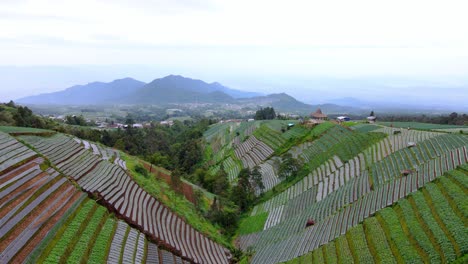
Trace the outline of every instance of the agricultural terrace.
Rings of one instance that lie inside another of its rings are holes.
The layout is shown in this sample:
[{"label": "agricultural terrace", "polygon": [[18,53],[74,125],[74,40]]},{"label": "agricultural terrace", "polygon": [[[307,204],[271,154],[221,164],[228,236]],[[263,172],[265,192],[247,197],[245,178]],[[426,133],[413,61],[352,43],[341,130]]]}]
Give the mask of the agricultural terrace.
[{"label": "agricultural terrace", "polygon": [[267,121],[239,122],[234,122],[220,123],[213,125],[205,132],[204,137],[209,144],[205,150],[205,163],[210,166],[209,172],[216,175],[222,164],[229,177],[230,182],[236,182],[238,174],[242,168],[252,168],[256,166],[260,166],[265,179],[264,182],[266,189],[270,189],[279,182],[272,170],[273,170],[268,164],[273,162],[266,162],[275,152],[284,147],[288,140],[299,139],[311,133],[311,130],[303,127],[297,126],[288,129],[288,123],[298,124],[296,120],[265,120]]},{"label": "agricultural terrace", "polygon": [[324,261],[336,263],[369,263],[373,262],[380,263],[445,263],[452,262],[466,255],[468,251],[468,233],[465,227],[466,216],[468,212],[466,205],[466,192],[468,188],[467,171],[461,168],[448,172],[438,179],[415,192],[400,200],[394,205],[379,211],[373,216],[368,218],[332,241],[296,259],[286,262],[290,263],[320,263]]},{"label": "agricultural terrace", "polygon": [[4,126],[0,126],[0,132],[16,135],[17,134],[43,134],[45,135],[57,133],[55,131],[51,130],[34,128],[24,127]]},{"label": "agricultural terrace", "polygon": [[[312,258],[312,254],[307,254],[326,244],[318,253],[314,253],[313,259],[320,262],[324,257],[332,261],[337,257],[330,252],[336,252],[336,247],[343,247],[346,254],[342,257],[356,262],[375,259],[375,247],[365,248],[361,241],[367,241],[363,232],[370,228],[376,232],[380,230],[371,224],[376,220],[366,220],[380,210],[392,205],[423,187],[443,175],[468,162],[468,136],[408,130],[393,134],[393,128],[383,128],[379,131],[388,134],[387,138],[353,153],[354,157],[345,161],[337,154],[329,158],[307,176],[287,189],[255,207],[250,216],[242,221],[237,242],[242,249],[252,248],[255,253],[251,263],[272,263],[286,261],[302,256],[307,259]],[[347,236],[353,236],[353,242],[362,244],[347,245]],[[315,225],[306,228],[305,224],[312,218]],[[362,252],[362,253],[357,260],[352,252]],[[305,147],[297,156],[303,155]],[[454,256],[459,257],[463,255],[458,252]],[[420,249],[415,256],[420,257]],[[409,141],[417,144],[407,145]],[[347,234],[343,239],[337,237]],[[333,244],[327,244],[336,239]],[[385,243],[378,245],[385,247]]]},{"label": "agricultural terrace", "polygon": [[157,247],[157,245],[147,240],[145,234],[140,232],[136,229],[129,226],[126,222],[116,219],[113,215],[109,214],[106,208],[87,198],[82,198],[75,203],[72,208],[46,237],[27,259],[28,262],[37,263],[150,263],[191,263],[165,250]]},{"label": "agricultural terrace", "polygon": [[79,191],[69,181],[55,170],[46,165],[43,158],[36,157],[37,154],[13,138],[0,132],[0,140],[2,147],[0,153],[2,170],[0,177],[0,263],[19,263],[24,261],[32,250],[38,246],[41,241],[74,203],[86,195]]},{"label": "agricultural terrace", "polygon": [[426,130],[445,129],[466,128],[468,127],[466,126],[454,125],[434,124],[427,123],[411,122],[380,122],[377,124],[383,125],[388,127],[401,128],[406,128],[421,130]]},{"label": "agricultural terrace", "polygon": [[140,232],[144,232],[152,241],[156,241],[159,246],[163,246],[182,258],[198,263],[227,263],[231,255],[226,248],[209,239],[203,234],[196,230],[183,219],[137,184],[121,167],[102,159],[97,155],[86,149],[75,140],[63,135],[58,135],[47,138],[28,136],[21,137],[50,160],[57,169],[78,183],[81,188],[89,194],[99,198],[101,202],[113,210],[128,223],[134,225]]}]

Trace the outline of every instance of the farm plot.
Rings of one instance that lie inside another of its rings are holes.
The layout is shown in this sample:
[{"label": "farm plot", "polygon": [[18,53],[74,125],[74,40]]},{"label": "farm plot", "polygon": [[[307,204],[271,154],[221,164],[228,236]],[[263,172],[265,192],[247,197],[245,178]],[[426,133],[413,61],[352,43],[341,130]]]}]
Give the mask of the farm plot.
[{"label": "farm plot", "polygon": [[[292,199],[296,199],[296,197],[301,196],[302,202],[304,204],[318,201],[323,199],[330,193],[336,190],[355,177],[361,175],[361,170],[364,170],[365,166],[364,156],[361,154],[356,157],[344,165],[336,155],[311,172],[309,175],[280,194],[275,196],[266,202],[255,206],[252,215],[262,212],[269,211],[280,205],[286,205],[287,208],[298,206],[296,201],[293,205],[287,205]],[[313,197],[309,195],[313,192]]]},{"label": "farm plot", "polygon": [[301,138],[308,134],[310,131],[310,130],[304,127],[300,126],[294,126],[294,127],[288,130],[284,133],[283,132],[282,137],[288,140],[291,139],[297,138]]},{"label": "farm plot", "polygon": [[[351,228],[357,225],[381,209],[393,204],[435,179],[431,172],[427,176],[422,169],[421,172],[391,181],[374,190],[369,189],[369,185],[364,180],[359,183],[359,179],[366,179],[367,177],[356,178],[328,196],[323,200],[313,204],[295,215],[289,215],[275,226],[255,234],[254,250],[258,253],[254,256],[253,263],[264,263],[266,255],[278,261],[284,261],[301,256],[347,232]],[[463,147],[452,151],[429,162],[433,164],[452,164],[443,169],[435,176],[439,177],[446,170],[450,170],[461,164],[454,153],[459,153],[463,156],[467,149]],[[316,224],[306,229],[305,224],[309,219],[314,219]],[[285,249],[276,253],[277,248]],[[464,164],[468,160],[462,160]],[[429,163],[426,167],[431,167]]]},{"label": "farm plot", "polygon": [[351,127],[352,130],[365,133],[374,131],[381,128],[380,126],[367,124],[359,124]]},{"label": "farm plot", "polygon": [[[78,157],[68,161],[66,166],[61,164],[57,165],[67,175],[76,180],[83,190],[99,197],[104,202],[115,209],[120,216],[146,233],[152,240],[156,241],[178,255],[197,263],[227,263],[229,256],[228,250],[210,240],[192,227],[136,184],[122,168],[106,161],[95,162],[97,157],[88,151],[86,151]],[[39,149],[43,149],[46,156],[50,155],[54,157],[56,152],[64,148],[70,148],[72,144],[79,145],[73,140],[67,140],[57,148],[56,144],[57,136],[52,138],[36,140],[24,138]],[[52,163],[57,159],[51,158]],[[54,151],[48,152],[53,147]]]},{"label": "farm plot", "polygon": [[281,133],[274,130],[270,128],[267,125],[263,125],[254,131],[253,135],[259,140],[263,142],[271,148],[271,149],[276,150],[280,148],[286,141],[286,140],[282,135]]},{"label": "farm plot", "polygon": [[[413,170],[421,164],[428,162],[428,161],[453,150],[461,147],[468,146],[468,137],[447,134],[434,137],[421,142],[415,147],[408,149],[409,148],[402,149],[390,155],[378,162],[373,164],[371,168],[374,183],[376,186],[387,180],[400,176],[403,170]],[[459,164],[462,158],[457,154],[455,154],[459,160]]]},{"label": "farm plot", "polygon": [[[269,201],[256,206],[251,215],[270,210],[278,206],[287,204],[289,200],[311,188],[314,186],[317,197],[315,201],[319,201],[354,177],[359,176],[366,167],[366,160],[377,160],[381,157],[381,161],[373,164],[371,168],[374,186],[378,186],[384,182],[394,178],[402,176],[400,171],[416,167],[446,153],[448,151],[459,147],[468,145],[467,138],[462,136],[438,134],[437,136],[423,141],[416,147],[409,149],[405,148],[390,155],[388,145],[387,147],[388,139],[385,139],[365,150],[364,152],[340,167],[340,161],[332,160],[327,161],[302,180],[297,183],[284,192],[274,197]],[[460,154],[454,153],[455,158],[459,159],[458,163],[463,163],[464,156]],[[433,166],[437,166],[434,162]]]},{"label": "farm plot", "polygon": [[466,126],[454,125],[433,124],[429,123],[409,122],[379,122],[379,124],[389,127],[400,128],[407,128],[423,130],[443,129],[462,128],[466,128]]},{"label": "farm plot", "polygon": [[225,171],[229,174],[228,175],[230,182],[235,182],[239,173],[241,169],[241,165],[235,160],[231,157],[226,158],[223,163]]},{"label": "farm plot", "polygon": [[15,139],[7,134],[0,132],[0,173],[12,168],[21,162],[34,158],[37,154],[33,151],[19,142]]},{"label": "farm plot", "polygon": [[[48,239],[44,240],[43,244],[28,260],[29,262],[40,263],[106,263],[149,263],[165,264],[165,260],[171,259],[180,262],[170,262],[173,263],[190,263],[169,252],[159,249],[156,244],[149,242],[146,238],[144,234],[131,227],[123,221],[117,221],[107,212],[106,208],[98,205],[93,201],[84,197],[76,202],[78,203],[68,217],[50,234]],[[166,258],[159,259],[159,255],[165,255]]]},{"label": "farm plot", "polygon": [[441,135],[441,133],[412,130],[401,128],[395,128],[385,127],[374,131],[379,132],[385,133],[389,135],[388,139],[390,144],[391,152],[395,152],[401,149],[409,147],[409,143],[413,143],[417,144],[417,143],[428,139],[434,137]]},{"label": "farm plot", "polygon": [[102,146],[98,144],[92,143],[87,142],[89,141],[82,140],[78,138],[73,138],[78,144],[82,144],[85,149],[90,149],[93,153],[93,154],[98,156],[102,158],[104,160],[109,160],[114,159],[114,164],[118,165],[119,166],[126,170],[126,162],[120,158],[120,156],[119,151],[116,150],[108,147]]},{"label": "farm plot", "polygon": [[236,157],[242,161],[244,168],[252,168],[258,165],[264,161],[275,152],[268,146],[253,136],[252,136],[244,142],[235,149],[235,153]]},{"label": "farm plot", "polygon": [[52,228],[75,202],[85,196],[64,178],[51,168],[43,172],[39,167],[39,163],[42,163],[42,158],[27,162],[20,166],[4,174],[0,174],[0,211],[0,262],[5,263],[16,263],[23,262],[32,250],[36,247]]},{"label": "farm plot", "polygon": [[[467,250],[466,241],[468,237],[468,233],[463,223],[464,217],[468,212],[461,205],[465,199],[466,185],[464,190],[460,187],[452,189],[451,184],[456,184],[449,175],[440,177],[435,183],[429,183],[421,189],[398,201],[394,207],[389,207],[378,211],[376,215],[368,218],[361,224],[349,229],[336,239],[334,243],[325,243],[321,246],[317,241],[322,240],[334,231],[329,232],[325,225],[318,225],[305,229],[302,236],[292,236],[285,240],[278,243],[269,244],[262,248],[258,249],[251,263],[270,263],[270,259],[280,262],[294,263],[298,260],[324,258],[334,259],[333,250],[328,251],[335,246],[338,253],[336,259],[347,259],[346,263],[366,263],[376,261],[382,263],[408,262],[415,263],[440,262],[451,262],[465,255]],[[330,223],[340,222],[331,220]],[[286,247],[282,250],[276,249]]]}]

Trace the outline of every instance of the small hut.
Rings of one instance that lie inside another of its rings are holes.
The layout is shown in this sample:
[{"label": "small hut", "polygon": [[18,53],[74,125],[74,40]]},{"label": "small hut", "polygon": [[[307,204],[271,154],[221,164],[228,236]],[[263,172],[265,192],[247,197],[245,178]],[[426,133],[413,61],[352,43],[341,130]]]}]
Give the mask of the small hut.
[{"label": "small hut", "polygon": [[315,112],[311,114],[311,118],[317,120],[327,120],[328,118],[328,117],[325,113],[324,115],[319,107]]}]

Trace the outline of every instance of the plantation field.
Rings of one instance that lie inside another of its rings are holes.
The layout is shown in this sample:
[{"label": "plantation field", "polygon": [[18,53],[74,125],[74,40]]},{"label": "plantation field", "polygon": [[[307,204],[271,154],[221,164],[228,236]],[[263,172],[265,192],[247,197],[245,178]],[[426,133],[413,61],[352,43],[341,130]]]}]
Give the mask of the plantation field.
[{"label": "plantation field", "polygon": [[52,133],[56,133],[56,132],[52,130],[42,129],[33,128],[23,127],[4,126],[3,126],[0,126],[0,132],[9,133],[24,133],[37,134]]},{"label": "plantation field", "polygon": [[343,263],[447,263],[452,262],[466,255],[468,251],[468,232],[465,226],[466,217],[468,213],[465,194],[468,189],[467,181],[462,179],[468,176],[465,172],[459,169],[447,173],[443,176],[419,190],[400,200],[394,205],[379,211],[373,216],[366,219],[362,223],[352,228],[332,242],[326,244],[296,259],[286,262],[290,263],[304,263],[308,259],[318,260],[318,254]]},{"label": "plantation field", "polygon": [[[387,137],[366,144],[369,140],[362,140],[361,147],[356,147],[347,154],[343,154],[343,150],[349,149],[353,142],[359,142],[360,133],[367,136],[369,132],[355,132],[358,136],[347,130],[332,128],[316,140],[291,149],[296,157],[303,157],[310,165],[319,164],[306,177],[254,207],[250,216],[245,219],[243,223],[255,223],[256,228],[242,230],[237,241],[243,250],[250,248],[255,252],[251,263],[274,263],[288,261],[292,263],[327,262],[354,263],[367,263],[371,262],[386,263],[408,262],[418,260],[423,263],[436,258],[433,253],[422,253],[419,247],[407,249],[414,240],[413,235],[407,236],[408,228],[404,226],[398,228],[396,220],[400,223],[405,216],[409,217],[410,212],[402,213],[396,210],[396,218],[389,214],[388,208],[404,206],[404,200],[420,190],[431,189],[434,181],[438,184],[445,181],[448,189],[442,191],[445,196],[438,196],[439,200],[450,203],[449,195],[457,196],[460,201],[461,194],[467,191],[465,186],[459,191],[450,194],[449,190],[457,187],[439,176],[452,172],[459,166],[465,166],[468,161],[468,136],[409,130],[404,129],[398,134],[393,133],[398,128],[389,128],[376,126],[371,129],[364,125],[357,125],[356,131],[361,127],[366,131],[385,133]],[[325,149],[329,151],[334,149],[332,142],[339,145],[340,141],[345,143],[337,147],[337,151],[326,159],[321,157]],[[442,221],[451,212],[441,212],[437,217]],[[256,218],[264,219],[267,215],[262,231]],[[316,224],[306,229],[305,224],[311,218]],[[398,237],[398,229],[406,235],[408,240]],[[455,249],[467,243],[459,238]],[[465,254],[459,252],[451,257],[451,261]],[[380,215],[385,215],[386,222],[380,225]],[[421,238],[422,245],[429,249],[429,244]],[[389,237],[388,230],[394,230],[393,237]],[[317,153],[308,155],[314,147]],[[407,170],[411,171],[407,176],[401,173]],[[454,212],[459,218],[465,214]],[[410,148],[408,142],[416,142]],[[447,204],[447,208],[455,206]],[[414,232],[420,230],[415,227]]]},{"label": "plantation field", "polygon": [[408,122],[379,122],[378,124],[390,127],[391,126],[395,127],[396,128],[407,128],[425,130],[444,129],[463,128],[467,128],[466,126],[452,125],[432,124],[428,123]]},{"label": "plantation field", "polygon": [[[50,137],[30,136],[21,136],[22,139],[35,148],[43,157],[7,134],[0,132],[0,165],[2,169],[0,175],[0,263],[105,263],[227,263],[231,253],[224,247],[197,230],[135,183],[126,170],[108,160],[120,157],[119,153],[96,144],[59,134]],[[100,204],[86,197],[87,192],[91,197],[101,200]]]},{"label": "plantation field", "polygon": [[[137,158],[96,143],[58,133],[48,134],[24,132],[16,134],[0,133],[0,263],[232,263],[238,252],[229,250],[236,247],[247,253],[239,263],[464,263],[468,250],[468,243],[466,195],[468,191],[468,135],[420,127],[412,129],[358,123],[350,128],[328,122],[309,128],[299,125],[287,129],[288,121],[231,122],[213,125],[203,134],[206,145],[203,165],[214,175],[222,166],[234,186],[241,169],[258,167],[265,187],[264,193],[255,189],[258,200],[249,212],[243,212],[232,243],[187,200],[174,192],[166,182],[137,171],[137,164],[144,164]],[[298,174],[288,179],[278,177],[284,154],[289,154],[301,163]],[[157,171],[169,177],[170,172],[157,167]],[[209,194],[212,200],[219,197]]]}]

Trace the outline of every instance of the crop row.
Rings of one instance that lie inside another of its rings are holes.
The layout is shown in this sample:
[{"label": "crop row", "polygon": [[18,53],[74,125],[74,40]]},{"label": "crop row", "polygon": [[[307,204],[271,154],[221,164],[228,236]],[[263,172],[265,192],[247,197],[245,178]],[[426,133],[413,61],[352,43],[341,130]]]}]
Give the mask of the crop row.
[{"label": "crop row", "polygon": [[[325,243],[344,233],[349,229],[381,209],[392,204],[423,186],[429,181],[435,180],[433,175],[417,174],[406,176],[384,184],[380,188],[372,190],[368,189],[361,189],[363,196],[355,196],[354,193],[360,189],[350,188],[354,191],[348,193],[353,194],[352,196],[342,195],[346,193],[340,190],[333,193],[325,199],[308,207],[302,212],[292,216],[291,215],[275,226],[261,232],[255,241],[251,241],[252,244],[243,246],[255,245],[257,252],[262,252],[259,256],[259,260],[270,254],[274,247],[270,244],[278,244],[278,247],[297,248],[297,251],[291,252],[286,251],[282,254],[290,258],[296,256],[302,252],[307,252]],[[311,228],[304,230],[305,223],[308,219],[314,219],[317,224]],[[444,163],[445,160],[450,160],[452,155],[447,155],[430,162],[437,163]],[[314,241],[314,243],[306,243],[303,241]]]},{"label": "crop row", "polygon": [[[374,216],[366,219],[363,224],[358,225],[348,230],[345,235],[340,236],[333,242],[328,243],[294,260],[290,260],[286,263],[303,263],[307,260],[317,260],[321,258],[332,260],[338,259],[339,263],[422,263],[443,263],[452,262],[465,255],[467,250],[466,242],[468,238],[468,233],[463,222],[465,218],[460,210],[464,210],[460,207],[453,207],[448,203],[463,203],[465,199],[464,194],[467,189],[454,188],[455,183],[448,176],[439,177],[440,181],[433,183],[429,183],[422,189],[401,200],[393,207],[388,207],[380,211]],[[271,253],[268,263],[287,260],[287,249],[286,252],[269,251]],[[333,248],[336,248],[336,257],[328,255],[333,254]],[[460,195],[453,195],[448,192],[454,191]],[[276,249],[279,245],[269,245]],[[257,263],[256,255],[252,263]]]},{"label": "crop row", "polygon": [[12,137],[0,131],[0,172],[1,172],[23,161],[33,157],[37,154],[31,150],[27,147],[22,144]]},{"label": "crop row", "polygon": [[[208,239],[189,225],[136,184],[126,172],[119,167],[105,161],[96,162],[96,156],[86,152],[77,157],[72,157],[65,167],[61,168],[67,175],[77,180],[78,184],[87,192],[97,195],[116,210],[123,218],[146,232],[155,240],[188,259],[200,263],[227,263],[226,249]],[[44,139],[34,144],[54,144],[55,137]],[[78,144],[70,139],[67,144],[60,145],[65,148]]]},{"label": "crop row", "polygon": [[25,163],[7,173],[0,175],[0,219],[0,262],[5,263],[11,262],[14,263],[23,261],[27,255],[25,252],[33,249],[39,244],[41,240],[65,212],[79,197],[77,190],[54,170],[51,167],[44,172],[37,165],[44,160],[40,158]]}]

